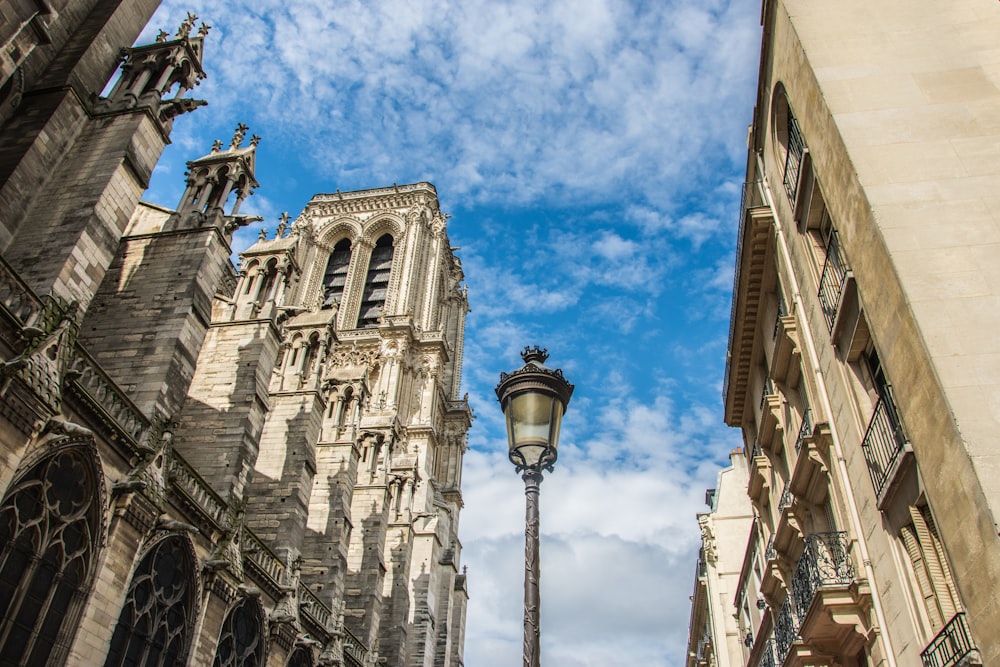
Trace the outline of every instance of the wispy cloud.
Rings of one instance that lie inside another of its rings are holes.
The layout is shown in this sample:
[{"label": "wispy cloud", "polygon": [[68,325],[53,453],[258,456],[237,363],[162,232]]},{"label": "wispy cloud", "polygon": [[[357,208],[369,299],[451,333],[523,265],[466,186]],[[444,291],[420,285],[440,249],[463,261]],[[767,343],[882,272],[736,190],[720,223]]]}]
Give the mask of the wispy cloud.
[{"label": "wispy cloud", "polygon": [[520,653],[523,502],[521,483],[507,460],[503,420],[492,393],[499,371],[519,366],[517,351],[526,344],[546,345],[577,389],[566,418],[558,469],[543,482],[543,661],[565,667],[630,664],[664,667],[682,664],[697,531],[694,515],[737,435],[722,425],[718,400],[725,349],[736,217],[759,40],[758,0],[670,0],[660,3],[602,0],[341,0],[256,0],[166,0],[148,32],[178,24],[190,9],[215,26],[205,43],[208,78],[195,94],[210,101],[209,108],[179,119],[149,198],[170,207],[182,194],[184,162],[207,152],[214,138],[228,139],[237,120],[264,137],[257,152],[260,190],[241,210],[266,221],[237,235],[236,249],[245,247],[285,209],[295,215],[312,194],[423,180],[434,182],[452,219],[448,232],[463,261],[472,307],[467,323],[464,384],[476,413],[463,479],[465,503],[460,530],[471,588],[465,664],[484,667],[515,664]]}]

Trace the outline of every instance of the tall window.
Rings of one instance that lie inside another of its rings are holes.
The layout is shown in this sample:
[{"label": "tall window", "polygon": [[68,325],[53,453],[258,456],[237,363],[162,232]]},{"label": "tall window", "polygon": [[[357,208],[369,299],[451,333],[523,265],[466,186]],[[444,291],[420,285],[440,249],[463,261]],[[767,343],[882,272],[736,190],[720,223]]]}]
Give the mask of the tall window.
[{"label": "tall window", "polygon": [[324,293],[323,308],[339,307],[343,295],[351,254],[351,240],[344,238],[336,244],[329,259],[323,281],[324,287]]},{"label": "tall window", "polygon": [[194,568],[191,557],[182,538],[170,537],[158,543],[142,559],[134,575],[112,639],[105,667],[168,667],[184,663],[188,635],[188,623],[194,604]]},{"label": "tall window", "polygon": [[11,487],[0,508],[0,665],[45,665],[56,646],[67,644],[72,632],[76,629],[82,595],[87,588],[88,576],[100,534],[100,511],[95,473],[87,455],[79,449],[67,449],[39,463]]},{"label": "tall window", "polygon": [[901,530],[901,537],[911,563],[918,590],[923,601],[933,632],[940,630],[961,608],[956,587],[934,522],[927,506],[909,506],[911,522]]},{"label": "tall window", "polygon": [[249,599],[243,599],[227,616],[223,625],[214,661],[212,667],[259,667],[263,665],[264,651],[262,615],[259,604]]},{"label": "tall window", "polygon": [[394,251],[392,235],[386,234],[377,240],[372,252],[366,277],[358,322],[358,328],[367,328],[377,326],[385,303]]}]

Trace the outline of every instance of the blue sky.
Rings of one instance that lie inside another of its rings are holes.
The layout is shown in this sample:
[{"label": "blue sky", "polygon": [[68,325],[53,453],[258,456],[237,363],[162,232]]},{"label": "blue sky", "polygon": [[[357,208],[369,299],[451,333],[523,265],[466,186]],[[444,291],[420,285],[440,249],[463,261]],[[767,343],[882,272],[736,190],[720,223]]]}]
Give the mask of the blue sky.
[{"label": "blue sky", "polygon": [[[739,435],[723,425],[720,394],[726,347],[737,214],[756,79],[760,37],[758,0],[569,1],[425,0],[357,1],[299,0],[167,0],[143,36],[149,42],[160,27],[174,32],[188,9],[213,26],[204,50],[208,78],[193,94],[210,105],[180,118],[146,199],[174,207],[183,189],[184,162],[207,153],[214,138],[228,142],[238,121],[260,136],[257,177],[262,185],[240,212],[262,215],[271,234],[282,210],[295,216],[314,193],[433,181],[464,265],[472,309],[467,322],[464,385],[476,414],[464,474],[465,507],[460,530],[470,582],[465,664],[476,667],[519,664],[524,487],[506,459],[503,423],[492,391],[500,372],[518,367],[523,345],[543,345],[577,388],[564,423],[559,464],[542,486],[542,659],[561,667],[631,664],[661,667],[682,665],[698,534],[695,516]],[[259,224],[237,235],[237,251],[256,239]]]}]

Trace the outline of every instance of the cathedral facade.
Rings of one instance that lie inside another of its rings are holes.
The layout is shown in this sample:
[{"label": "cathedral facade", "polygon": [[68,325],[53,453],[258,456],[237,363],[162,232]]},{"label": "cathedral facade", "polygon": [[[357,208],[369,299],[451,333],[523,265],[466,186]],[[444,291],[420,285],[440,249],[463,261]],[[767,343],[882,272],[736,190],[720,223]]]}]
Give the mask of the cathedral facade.
[{"label": "cathedral facade", "polygon": [[[129,48],[155,10],[159,0],[69,0],[46,3],[2,0],[0,12],[0,245],[0,664],[6,665],[461,666],[467,592],[458,533],[462,461],[472,415],[460,386],[467,294],[433,184],[422,183],[314,196],[296,218],[284,215],[274,236],[263,233],[232,265],[233,232],[254,220],[238,210],[255,188],[257,138],[241,123],[229,143],[218,141],[188,166],[186,191],[174,209],[139,201],[177,118],[204,103],[185,96],[203,78],[202,45],[210,29],[191,15],[173,35],[162,31],[153,44]],[[107,98],[98,95],[116,75]]]}]

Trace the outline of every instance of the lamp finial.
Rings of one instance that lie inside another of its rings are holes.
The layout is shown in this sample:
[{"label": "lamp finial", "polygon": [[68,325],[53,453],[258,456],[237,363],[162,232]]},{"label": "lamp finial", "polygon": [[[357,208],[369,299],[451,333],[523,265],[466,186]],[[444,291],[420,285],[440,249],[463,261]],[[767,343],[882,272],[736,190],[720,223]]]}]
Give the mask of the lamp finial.
[{"label": "lamp finial", "polygon": [[531,362],[544,363],[549,356],[546,348],[542,348],[537,345],[533,347],[525,346],[524,350],[521,353],[522,359],[526,364]]}]

